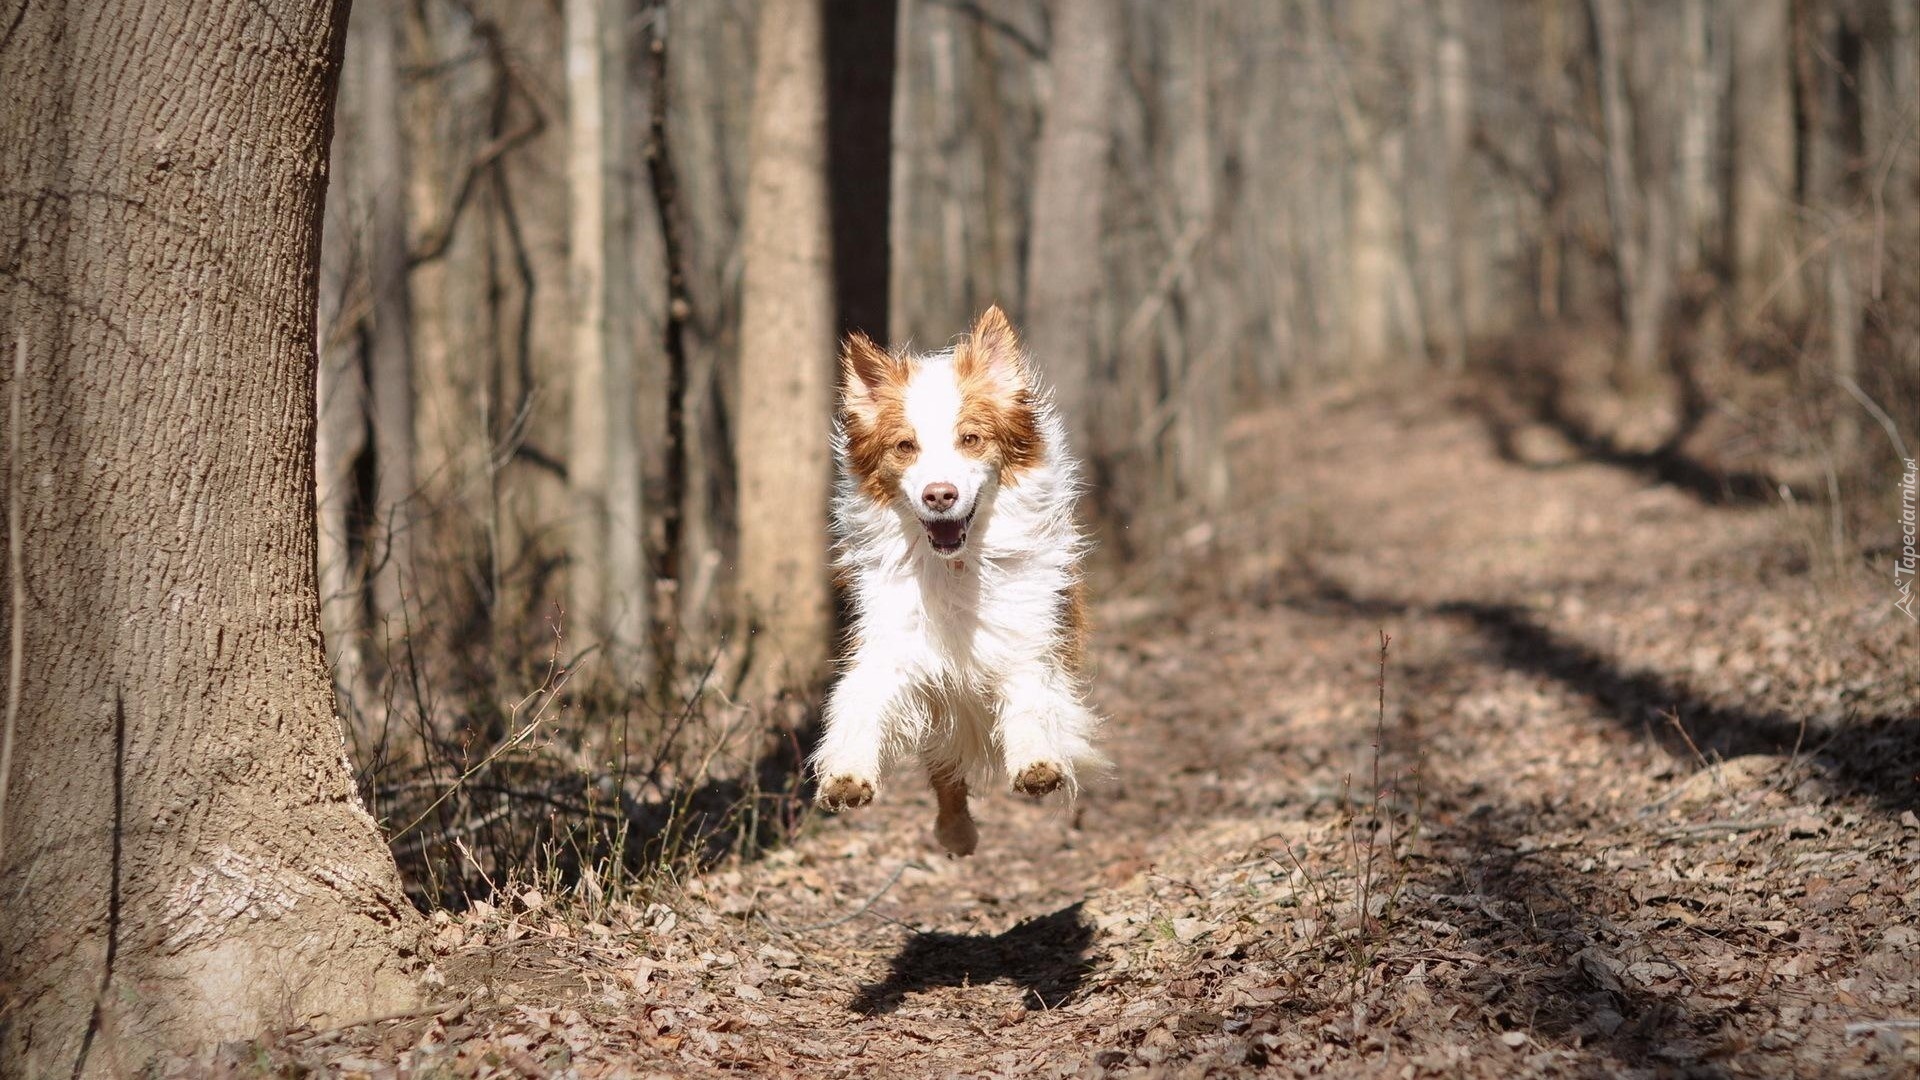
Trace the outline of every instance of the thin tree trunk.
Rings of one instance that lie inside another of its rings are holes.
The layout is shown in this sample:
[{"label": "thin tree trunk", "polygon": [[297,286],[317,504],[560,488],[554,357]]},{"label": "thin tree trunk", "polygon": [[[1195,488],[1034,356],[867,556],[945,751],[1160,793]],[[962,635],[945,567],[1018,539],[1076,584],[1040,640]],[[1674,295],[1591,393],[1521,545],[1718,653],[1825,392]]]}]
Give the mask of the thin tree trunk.
[{"label": "thin tree trunk", "polygon": [[1394,90],[1381,86],[1378,76],[1366,80],[1373,93],[1364,93],[1355,67],[1342,42],[1380,42],[1388,35],[1396,10],[1386,0],[1354,0],[1338,9],[1341,26],[1328,25],[1316,12],[1311,31],[1324,42],[1330,56],[1331,83],[1329,91],[1346,154],[1346,199],[1344,223],[1347,249],[1345,304],[1349,357],[1356,370],[1377,367],[1402,350],[1424,352],[1425,341],[1400,204],[1406,141],[1404,127],[1379,119],[1390,110],[1380,99]]},{"label": "thin tree trunk", "polygon": [[1567,208],[1562,125],[1567,108],[1566,41],[1565,0],[1541,0],[1539,65],[1537,69],[1537,88],[1546,116],[1540,125],[1538,141],[1543,182],[1542,227],[1537,260],[1536,313],[1544,320],[1553,321],[1561,316],[1566,275]]},{"label": "thin tree trunk", "polygon": [[1619,294],[1619,314],[1627,332],[1626,369],[1642,383],[1659,371],[1672,289],[1672,232],[1671,185],[1663,165],[1670,156],[1660,152],[1643,155],[1654,161],[1643,170],[1638,160],[1643,141],[1656,144],[1673,133],[1661,129],[1656,117],[1637,116],[1629,81],[1636,29],[1628,23],[1625,0],[1590,0],[1597,68],[1605,130],[1606,191]]},{"label": "thin tree trunk", "polygon": [[686,242],[681,244],[686,310],[679,314],[686,366],[681,404],[682,461],[677,590],[680,655],[698,665],[712,658],[727,601],[729,541],[733,539],[733,479],[727,417],[731,402],[728,393],[737,352],[739,177],[732,167],[743,154],[750,84],[727,73],[751,67],[751,41],[747,32],[720,7],[703,0],[673,0],[668,6],[669,50],[666,59],[666,166],[673,176],[674,216]]},{"label": "thin tree trunk", "polygon": [[1635,133],[1634,116],[1629,100],[1625,68],[1629,35],[1624,0],[1589,0],[1593,29],[1595,60],[1604,128],[1605,186],[1613,255],[1618,283],[1619,315],[1623,323],[1632,323],[1633,297],[1641,285],[1643,257],[1640,230],[1640,187],[1634,160]]},{"label": "thin tree trunk", "polygon": [[749,693],[759,697],[784,687],[814,684],[823,679],[831,632],[826,567],[826,508],[830,479],[828,432],[835,339],[826,164],[825,72],[820,0],[773,0],[760,10],[743,240],[745,256],[741,325],[741,414],[736,426],[740,510],[740,600],[753,637]]},{"label": "thin tree trunk", "polygon": [[1496,281],[1486,256],[1486,244],[1477,220],[1474,178],[1471,167],[1474,120],[1473,74],[1467,32],[1469,17],[1463,0],[1441,0],[1437,29],[1436,60],[1447,220],[1453,293],[1459,305],[1458,319],[1463,336],[1468,338],[1495,330],[1489,291]]},{"label": "thin tree trunk", "polygon": [[574,376],[567,476],[575,499],[569,621],[578,647],[582,636],[608,646],[626,677],[643,659],[648,614],[640,449],[636,411],[639,389],[634,354],[618,309],[629,280],[625,203],[619,183],[623,129],[622,97],[625,84],[623,5],[617,0],[568,0],[565,6],[568,103],[569,258]]},{"label": "thin tree trunk", "polygon": [[335,196],[327,200],[318,278],[316,480],[317,537],[322,626],[329,667],[350,721],[379,707],[365,659],[367,596],[361,568],[350,539],[354,512],[359,502],[355,469],[366,448],[368,419],[358,314],[348,308],[357,302],[352,277],[355,267],[353,215],[347,189],[354,156],[345,139],[333,139],[329,169]]},{"label": "thin tree trunk", "polygon": [[25,378],[6,373],[0,399],[20,402],[24,458],[0,473],[34,478],[4,493],[22,514],[23,578],[0,590],[32,661],[23,684],[0,859],[0,976],[16,1005],[0,1036],[0,1074],[133,1075],[159,1050],[193,1050],[286,1024],[326,1025],[406,1006],[414,997],[400,960],[419,924],[374,822],[361,808],[343,763],[320,640],[314,533],[315,277],[331,107],[344,31],[344,5],[290,0],[159,5],[103,2],[87,5],[30,4],[18,10],[0,59],[0,145],[6,146],[0,188],[30,197],[0,199],[0,235],[14,239],[0,285],[0,325],[26,337]]},{"label": "thin tree trunk", "polygon": [[401,0],[361,0],[354,9],[354,47],[365,50],[353,58],[364,91],[360,116],[363,145],[357,164],[364,182],[368,214],[365,239],[371,316],[367,325],[368,384],[376,473],[372,529],[374,623],[386,637],[400,637],[406,624],[401,605],[419,599],[415,560],[417,515],[411,323],[408,276],[408,176],[400,72],[402,20]]},{"label": "thin tree trunk", "polygon": [[[1462,238],[1455,230],[1454,178],[1466,149],[1463,135],[1457,143],[1455,131],[1463,122],[1447,110],[1459,108],[1458,93],[1445,95],[1442,50],[1446,15],[1436,8],[1417,5],[1406,13],[1412,81],[1413,157],[1419,167],[1407,188],[1406,202],[1416,259],[1414,275],[1421,303],[1422,321],[1430,329],[1432,345],[1445,368],[1456,371],[1464,367],[1466,328],[1461,294],[1459,248]],[[1460,77],[1458,56],[1449,55],[1454,77]],[[1451,53],[1459,53],[1457,34],[1452,38]]]},{"label": "thin tree trunk", "polygon": [[1743,0],[1732,21],[1733,70],[1729,99],[1732,107],[1728,242],[1736,317],[1744,324],[1756,320],[1790,324],[1805,312],[1804,290],[1793,267],[1797,232],[1795,225],[1795,124],[1790,61],[1791,0]]},{"label": "thin tree trunk", "polygon": [[1037,146],[1025,295],[1028,345],[1050,382],[1077,449],[1085,455],[1101,452],[1095,413],[1097,365],[1096,309],[1103,282],[1102,253],[1104,208],[1111,141],[1111,99],[1118,74],[1118,10],[1113,0],[1055,0],[1050,64],[1052,83]]},{"label": "thin tree trunk", "polygon": [[1689,273],[1697,272],[1712,264],[1718,250],[1713,236],[1719,210],[1715,179],[1716,147],[1719,141],[1721,104],[1725,88],[1720,50],[1714,49],[1712,34],[1716,13],[1716,0],[1685,0],[1682,11],[1685,88],[1679,145],[1680,191],[1679,234],[1675,252],[1679,270]]},{"label": "thin tree trunk", "polygon": [[1230,477],[1224,444],[1232,366],[1227,360],[1237,328],[1230,314],[1231,291],[1218,288],[1218,279],[1208,272],[1216,267],[1222,204],[1229,195],[1216,167],[1216,118],[1222,114],[1215,96],[1212,48],[1221,13],[1214,5],[1199,5],[1200,11],[1177,15],[1170,30],[1173,101],[1168,112],[1178,118],[1172,148],[1172,175],[1182,227],[1199,233],[1192,269],[1177,278],[1185,324],[1178,354],[1178,383],[1169,380],[1168,401],[1176,410],[1171,441],[1180,497],[1209,514],[1226,510]]}]

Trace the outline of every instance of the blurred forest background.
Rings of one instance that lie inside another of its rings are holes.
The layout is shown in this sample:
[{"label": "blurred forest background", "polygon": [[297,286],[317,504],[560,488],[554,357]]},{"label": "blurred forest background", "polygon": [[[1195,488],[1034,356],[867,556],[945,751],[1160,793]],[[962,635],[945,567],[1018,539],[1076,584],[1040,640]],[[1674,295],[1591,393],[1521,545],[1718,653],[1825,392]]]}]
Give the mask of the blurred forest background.
[{"label": "blurred forest background", "polygon": [[[327,647],[365,790],[415,883],[450,899],[471,872],[525,864],[555,838],[531,808],[616,832],[653,813],[670,834],[704,801],[789,815],[808,688],[826,679],[833,630],[823,523],[835,341],[848,330],[937,349],[991,301],[1008,308],[1057,392],[1097,483],[1089,508],[1109,566],[1175,549],[1203,559],[1209,517],[1232,503],[1227,440],[1239,409],[1342,379],[1467,397],[1524,457],[1542,434],[1721,501],[1785,500],[1819,507],[1819,557],[1848,563],[1892,542],[1887,510],[1920,421],[1920,9],[1907,0],[670,0],[356,0],[339,103],[323,248],[318,506]],[[561,781],[511,754],[537,723],[575,732]],[[730,738],[747,765],[725,783],[681,735]]]}]

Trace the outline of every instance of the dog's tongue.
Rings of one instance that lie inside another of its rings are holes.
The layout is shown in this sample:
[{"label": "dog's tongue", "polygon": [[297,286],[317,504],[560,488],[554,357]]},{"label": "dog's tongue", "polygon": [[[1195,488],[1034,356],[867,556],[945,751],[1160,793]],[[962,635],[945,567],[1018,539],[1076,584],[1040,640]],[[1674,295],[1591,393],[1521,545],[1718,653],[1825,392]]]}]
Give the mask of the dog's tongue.
[{"label": "dog's tongue", "polygon": [[963,520],[941,520],[924,522],[932,544],[937,548],[950,549],[958,547],[965,539],[967,523]]}]

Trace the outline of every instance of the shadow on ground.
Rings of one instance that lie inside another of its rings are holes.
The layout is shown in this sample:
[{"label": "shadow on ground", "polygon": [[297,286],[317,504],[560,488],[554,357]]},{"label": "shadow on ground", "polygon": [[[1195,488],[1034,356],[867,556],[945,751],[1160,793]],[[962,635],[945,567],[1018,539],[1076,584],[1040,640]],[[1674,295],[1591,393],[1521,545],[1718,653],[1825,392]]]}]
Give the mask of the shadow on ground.
[{"label": "shadow on ground", "polygon": [[871,1016],[893,1012],[908,995],[942,987],[976,986],[999,981],[1011,982],[1023,990],[1028,1009],[1052,1009],[1073,996],[1096,961],[1088,955],[1095,931],[1078,902],[1055,912],[1022,922],[998,935],[915,932],[892,960],[885,980],[864,986],[850,1005],[853,1012]]},{"label": "shadow on ground", "polygon": [[[1610,433],[1595,430],[1565,406],[1571,394],[1555,357],[1514,354],[1494,361],[1496,378],[1457,400],[1467,411],[1480,417],[1501,459],[1531,468],[1552,468],[1527,461],[1516,440],[1519,429],[1528,422],[1542,423],[1558,432],[1572,446],[1582,461],[1610,465],[1683,490],[1705,505],[1733,505],[1772,501],[1783,489],[1784,481],[1763,471],[1724,468],[1694,455],[1687,446],[1711,413],[1712,400],[1684,355],[1674,356],[1673,372],[1677,379],[1678,415],[1674,429],[1656,446],[1646,450],[1622,447]],[[1798,491],[1795,495],[1809,498],[1810,492]]]},{"label": "shadow on ground", "polygon": [[1920,806],[1920,715],[1880,715],[1830,723],[1777,710],[1718,704],[1683,681],[1657,672],[1627,668],[1605,653],[1558,633],[1518,605],[1461,600],[1418,605],[1393,599],[1360,596],[1327,575],[1309,567],[1266,598],[1303,612],[1383,619],[1423,614],[1463,620],[1479,633],[1487,659],[1507,669],[1546,678],[1585,698],[1599,715],[1634,737],[1655,743],[1676,756],[1691,760],[1698,751],[1725,759],[1751,754],[1793,754],[1814,764],[1835,795],[1895,813]]}]

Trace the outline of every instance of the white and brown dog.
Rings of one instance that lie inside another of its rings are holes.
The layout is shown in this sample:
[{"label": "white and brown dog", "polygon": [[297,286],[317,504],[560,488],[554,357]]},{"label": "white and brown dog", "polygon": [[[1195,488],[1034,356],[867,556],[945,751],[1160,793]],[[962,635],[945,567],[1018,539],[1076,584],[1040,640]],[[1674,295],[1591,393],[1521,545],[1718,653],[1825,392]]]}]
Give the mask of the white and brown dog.
[{"label": "white and brown dog", "polygon": [[840,472],[834,506],[838,567],[851,592],[853,618],[842,674],[825,704],[825,733],[813,759],[821,805],[838,810],[870,803],[890,767],[915,758],[925,767],[938,801],[937,839],[953,855],[972,854],[978,835],[967,806],[969,783],[1010,781],[1015,790],[1035,797],[1076,788],[1076,776],[1105,762],[1090,743],[1100,720],[1084,701],[1084,619],[1078,567],[1086,546],[1074,516],[1079,470],[1064,444],[1064,429],[1003,312],[991,306],[956,347],[932,354],[889,353],[859,333],[848,339],[842,358],[843,400],[834,444]]}]

